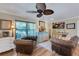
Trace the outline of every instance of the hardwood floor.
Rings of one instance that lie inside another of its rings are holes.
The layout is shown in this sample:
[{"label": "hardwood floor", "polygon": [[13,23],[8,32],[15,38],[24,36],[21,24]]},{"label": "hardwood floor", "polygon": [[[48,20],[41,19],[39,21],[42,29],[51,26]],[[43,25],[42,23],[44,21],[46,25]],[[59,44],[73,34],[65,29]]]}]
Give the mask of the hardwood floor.
[{"label": "hardwood floor", "polygon": [[52,56],[52,52],[42,47],[38,48],[35,48],[32,54],[32,56]]},{"label": "hardwood floor", "polygon": [[0,52],[0,56],[9,56],[16,55],[14,53],[16,52],[12,49],[11,50],[1,53]]},{"label": "hardwood floor", "polygon": [[11,50],[7,52],[3,53],[0,54],[0,56],[49,56],[56,55],[46,49],[41,47],[42,48],[35,48],[35,49],[32,54],[33,55],[24,54],[20,53],[16,53],[16,51],[15,50]]},{"label": "hardwood floor", "polygon": [[7,51],[9,52],[1,53],[0,56],[60,56],[57,54],[53,51],[53,52],[47,50],[47,49],[40,47],[42,48],[35,48],[35,49],[32,54],[32,55],[25,54],[21,53],[16,53],[15,49],[13,50]]},{"label": "hardwood floor", "polygon": [[[15,49],[2,53],[0,53],[0,56],[60,56],[60,55],[56,53],[56,52],[51,50],[51,44],[48,40],[47,42],[44,42],[37,45],[37,48],[36,46],[32,54],[33,55],[24,54],[20,53],[16,53],[16,50]],[[73,55],[75,56],[79,56],[79,46],[72,52],[74,52]]]},{"label": "hardwood floor", "polygon": [[16,53],[16,50],[14,49],[0,54],[0,56],[47,56],[58,55],[53,51],[52,53],[51,46],[51,45],[49,41],[45,42],[44,42],[37,45],[37,47],[35,47],[33,52],[32,55],[24,54],[20,53]]}]

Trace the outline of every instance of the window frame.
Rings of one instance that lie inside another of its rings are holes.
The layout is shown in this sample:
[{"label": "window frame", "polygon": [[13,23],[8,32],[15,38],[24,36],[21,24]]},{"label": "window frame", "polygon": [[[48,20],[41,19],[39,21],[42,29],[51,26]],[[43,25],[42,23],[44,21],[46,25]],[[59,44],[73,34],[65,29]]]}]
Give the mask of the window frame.
[{"label": "window frame", "polygon": [[[28,23],[31,23],[36,25],[36,23],[35,22],[23,21],[19,20],[15,20],[15,39],[17,39],[16,36],[16,30],[20,30],[21,29],[17,29],[16,26],[16,22],[22,22],[26,23],[26,34],[28,37],[28,30],[33,30],[33,34],[35,29],[28,29]],[[25,30],[24,28],[23,30]]]}]

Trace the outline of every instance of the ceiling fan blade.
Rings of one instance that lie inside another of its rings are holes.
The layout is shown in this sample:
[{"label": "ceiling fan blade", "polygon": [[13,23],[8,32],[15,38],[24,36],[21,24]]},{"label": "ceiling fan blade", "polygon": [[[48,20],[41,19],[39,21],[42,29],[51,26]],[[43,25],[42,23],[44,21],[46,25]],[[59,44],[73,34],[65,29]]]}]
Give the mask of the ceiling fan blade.
[{"label": "ceiling fan blade", "polygon": [[36,6],[37,10],[42,10],[43,12],[46,8],[46,4],[44,3],[36,3]]},{"label": "ceiling fan blade", "polygon": [[50,9],[45,9],[47,10],[44,10],[43,14],[46,15],[50,15],[54,13],[54,11]]},{"label": "ceiling fan blade", "polygon": [[39,18],[43,16],[43,14],[39,13],[41,14],[37,14],[38,19]]},{"label": "ceiling fan blade", "polygon": [[28,13],[39,13],[36,11],[25,11]]}]

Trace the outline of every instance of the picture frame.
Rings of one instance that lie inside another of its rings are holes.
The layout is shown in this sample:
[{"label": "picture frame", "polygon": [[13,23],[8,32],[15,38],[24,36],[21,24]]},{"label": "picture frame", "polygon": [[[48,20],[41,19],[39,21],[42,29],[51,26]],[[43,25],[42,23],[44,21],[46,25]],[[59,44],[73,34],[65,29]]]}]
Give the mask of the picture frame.
[{"label": "picture frame", "polygon": [[45,30],[45,22],[43,21],[39,21],[39,32],[44,32]]},{"label": "picture frame", "polygon": [[69,29],[75,29],[75,23],[68,23],[70,24],[66,24],[66,28]]},{"label": "picture frame", "polygon": [[11,29],[12,21],[10,20],[0,20],[0,29],[3,30],[10,30]]},{"label": "picture frame", "polygon": [[5,31],[3,32],[2,33],[2,37],[9,37],[9,31]]},{"label": "picture frame", "polygon": [[65,22],[54,22],[56,23],[52,23],[52,28],[55,29],[64,29],[65,27]]},{"label": "picture frame", "polygon": [[40,25],[45,26],[45,22],[43,21],[39,21],[39,26],[42,26]]}]

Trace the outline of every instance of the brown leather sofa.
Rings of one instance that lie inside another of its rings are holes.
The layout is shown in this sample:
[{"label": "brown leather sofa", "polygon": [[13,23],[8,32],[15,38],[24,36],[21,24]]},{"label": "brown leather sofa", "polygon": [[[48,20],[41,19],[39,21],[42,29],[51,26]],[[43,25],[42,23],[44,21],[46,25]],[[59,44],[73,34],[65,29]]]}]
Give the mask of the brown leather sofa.
[{"label": "brown leather sofa", "polygon": [[68,41],[67,41],[59,39],[53,39],[52,42],[52,50],[56,50],[54,51],[61,55],[67,56],[71,56],[73,54],[74,50],[77,46],[79,38],[79,37],[75,36],[71,37],[72,38]]},{"label": "brown leather sofa", "polygon": [[15,40],[15,42],[14,42],[16,46],[16,51],[17,53],[20,52],[18,53],[30,54],[32,53],[34,48],[36,44],[35,45],[35,41],[31,40]]}]

